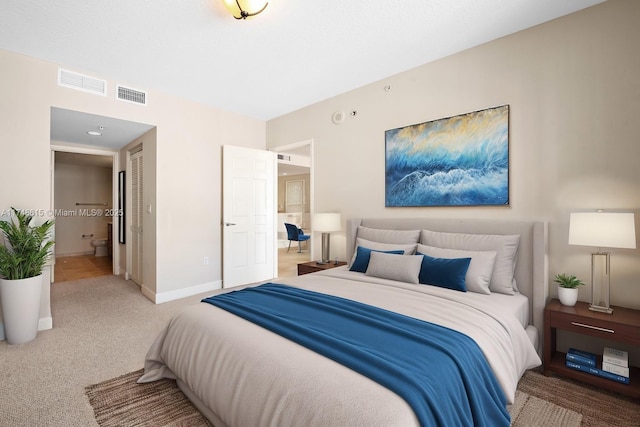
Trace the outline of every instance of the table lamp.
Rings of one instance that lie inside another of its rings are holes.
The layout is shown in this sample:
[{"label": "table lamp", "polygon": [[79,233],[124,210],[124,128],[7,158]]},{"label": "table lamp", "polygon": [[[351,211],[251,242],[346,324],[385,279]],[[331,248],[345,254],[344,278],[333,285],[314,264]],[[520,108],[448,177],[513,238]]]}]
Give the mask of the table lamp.
[{"label": "table lamp", "polygon": [[339,213],[317,213],[313,215],[312,227],[314,231],[322,232],[322,260],[317,262],[319,264],[327,264],[330,260],[330,232],[335,231],[341,231],[341,217]]},{"label": "table lamp", "polygon": [[590,310],[612,314],[610,306],[610,253],[601,251],[601,248],[627,248],[636,249],[635,220],[633,213],[606,213],[605,212],[570,213],[569,235],[568,244],[573,245],[590,246],[597,247],[598,251],[591,254],[592,269],[591,273],[592,295]]}]

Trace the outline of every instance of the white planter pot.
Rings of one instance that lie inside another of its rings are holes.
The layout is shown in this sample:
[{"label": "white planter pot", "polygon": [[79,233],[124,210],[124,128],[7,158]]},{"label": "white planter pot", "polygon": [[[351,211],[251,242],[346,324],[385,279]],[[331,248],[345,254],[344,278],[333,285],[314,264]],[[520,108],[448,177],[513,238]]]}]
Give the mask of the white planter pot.
[{"label": "white planter pot", "polygon": [[40,309],[40,302],[42,287],[42,274],[37,276],[25,279],[13,280],[0,279],[0,298],[5,334],[8,344],[21,344],[35,339],[37,334]]},{"label": "white planter pot", "polygon": [[578,297],[578,288],[565,288],[558,286],[558,297],[561,303],[566,306],[573,306],[576,304]]}]

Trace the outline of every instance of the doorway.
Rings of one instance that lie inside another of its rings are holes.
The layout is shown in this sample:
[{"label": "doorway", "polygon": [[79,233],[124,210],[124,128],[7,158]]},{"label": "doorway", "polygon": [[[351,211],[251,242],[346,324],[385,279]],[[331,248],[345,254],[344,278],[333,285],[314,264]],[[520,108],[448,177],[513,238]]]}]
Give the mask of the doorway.
[{"label": "doorway", "polygon": [[52,177],[53,187],[52,191],[55,245],[54,250],[56,260],[53,277],[54,282],[59,282],[113,274],[113,218],[110,214],[113,210],[113,176],[115,153],[96,150],[85,150],[81,153],[54,147],[52,151]]},{"label": "doorway", "polygon": [[[272,150],[278,154],[278,197],[277,212],[278,266],[278,277],[289,277],[297,275],[297,264],[313,260],[313,238],[311,216],[314,201],[313,194],[314,185],[313,180],[313,140],[306,140],[297,143],[276,147]],[[286,230],[284,226],[284,222],[294,224],[303,230],[305,234],[311,234],[312,238],[308,241],[301,244],[301,249],[299,253],[297,242],[292,242],[290,250]]]},{"label": "doorway", "polygon": [[[125,244],[119,244],[120,223],[122,219],[119,203],[119,171],[127,166],[120,159],[120,151],[126,146],[152,130],[155,126],[55,107],[51,107],[50,117],[51,171],[51,211],[56,224],[53,231],[56,242],[54,249],[56,257],[60,255],[68,255],[66,261],[71,261],[70,256],[83,256],[85,262],[89,259],[96,261],[96,252],[107,253],[111,266],[109,274],[126,274]],[[84,167],[93,162],[109,162],[110,176],[100,180],[101,184],[97,185],[90,179],[82,177],[62,182],[56,171],[56,158],[74,157]],[[69,232],[65,227],[68,218],[76,220],[75,224],[80,224],[79,217],[106,221],[106,230],[101,224],[94,228],[85,230],[86,224]],[[77,199],[66,200],[63,205],[56,202],[56,194],[74,190]],[[72,240],[81,240],[84,245],[70,251],[63,243],[68,232]],[[107,239],[106,245],[92,246],[90,242],[99,239]],[[102,260],[101,270],[93,274],[104,274],[104,260]],[[55,270],[62,266],[57,263],[52,279],[57,282]],[[92,270],[83,262],[79,269]],[[82,194],[79,188],[83,185],[89,188]],[[107,181],[111,182],[110,189],[105,191]],[[84,272],[86,278],[91,272]]]}]

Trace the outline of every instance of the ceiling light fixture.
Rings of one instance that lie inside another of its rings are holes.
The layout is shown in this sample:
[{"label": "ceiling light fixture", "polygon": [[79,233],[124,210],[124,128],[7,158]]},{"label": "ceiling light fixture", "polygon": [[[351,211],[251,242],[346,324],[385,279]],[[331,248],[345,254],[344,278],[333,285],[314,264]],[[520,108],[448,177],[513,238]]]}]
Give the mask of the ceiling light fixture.
[{"label": "ceiling light fixture", "polygon": [[92,136],[101,136],[102,134],[103,129],[104,131],[104,126],[101,125],[97,127],[100,130],[91,130],[86,133]]},{"label": "ceiling light fixture", "polygon": [[223,0],[224,5],[234,17],[234,18],[239,20],[244,19],[257,15],[265,10],[268,4],[268,2],[257,0]]}]

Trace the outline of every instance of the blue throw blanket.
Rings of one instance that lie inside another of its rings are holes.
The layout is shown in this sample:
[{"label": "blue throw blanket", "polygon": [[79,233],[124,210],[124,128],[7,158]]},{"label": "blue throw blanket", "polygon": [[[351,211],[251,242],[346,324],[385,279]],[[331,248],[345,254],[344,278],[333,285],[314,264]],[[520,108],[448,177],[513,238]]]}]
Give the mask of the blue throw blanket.
[{"label": "blue throw blanket", "polygon": [[370,378],[401,396],[413,409],[422,426],[510,426],[510,416],[506,409],[506,397],[480,349],[470,337],[453,330],[393,312],[346,299],[282,285],[270,283],[207,298],[202,300],[250,321],[346,366]]}]

